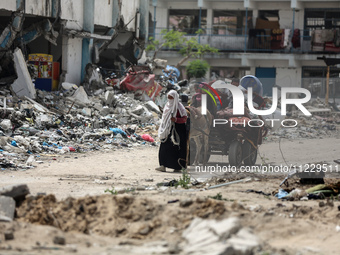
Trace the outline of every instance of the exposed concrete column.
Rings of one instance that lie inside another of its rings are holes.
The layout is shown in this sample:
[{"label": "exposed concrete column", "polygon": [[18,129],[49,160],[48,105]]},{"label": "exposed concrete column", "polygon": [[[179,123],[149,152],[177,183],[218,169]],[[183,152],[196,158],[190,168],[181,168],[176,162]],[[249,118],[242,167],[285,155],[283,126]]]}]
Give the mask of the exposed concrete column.
[{"label": "exposed concrete column", "polygon": [[140,14],[140,29],[139,33],[140,39],[145,40],[146,40],[148,36],[149,24],[149,5],[148,1],[140,0],[140,6],[139,10]]},{"label": "exposed concrete column", "polygon": [[253,9],[252,12],[253,17],[252,15],[253,19],[252,17],[253,20],[253,25],[254,29],[256,25],[256,20],[258,17],[258,10],[257,9]]},{"label": "exposed concrete column", "polygon": [[254,75],[255,77],[256,71],[256,67],[255,66],[251,66],[250,69],[251,70],[246,70],[245,73],[245,75]]},{"label": "exposed concrete column", "polygon": [[211,75],[210,77],[211,69],[211,68],[210,65],[206,73],[204,78],[208,81],[212,81],[210,79]]},{"label": "exposed concrete column", "polygon": [[78,85],[80,85],[81,81],[81,71],[82,73],[80,62],[81,64],[82,58],[82,39],[80,38],[68,38],[67,36],[63,36],[62,41],[62,72],[64,73],[65,77],[65,81],[71,83]]},{"label": "exposed concrete column", "polygon": [[[84,31],[86,31],[92,33],[94,32],[94,18],[95,0],[84,0],[83,11],[83,27]],[[83,38],[82,47],[82,54],[81,75],[81,80],[83,81],[85,74],[85,67],[88,63],[92,63],[91,52],[92,54],[93,39],[85,38]]]},{"label": "exposed concrete column", "polygon": [[118,22],[119,18],[119,15],[120,13],[118,0],[112,0],[112,27],[115,27]]},{"label": "exposed concrete column", "polygon": [[25,0],[16,0],[16,9],[20,8],[22,4],[26,3],[25,2]]},{"label": "exposed concrete column", "polygon": [[61,3],[60,1],[62,0],[52,0],[52,17],[58,18],[57,17],[59,13],[60,15],[61,10],[59,8],[61,7]]},{"label": "exposed concrete column", "polygon": [[207,10],[207,26],[208,32],[206,33],[210,34],[213,34],[213,10],[214,9],[210,8],[208,9]]},{"label": "exposed concrete column", "polygon": [[299,9],[304,9],[304,3],[300,2],[302,1],[296,0],[291,0],[291,8],[294,9],[301,10]]},{"label": "exposed concrete column", "polygon": [[[159,7],[159,2],[157,6],[156,21],[157,21],[156,26],[156,32],[155,39],[159,40],[161,37],[160,33],[162,29],[168,28],[168,18],[169,20],[168,10],[167,8]],[[170,28],[171,30],[171,27]]]},{"label": "exposed concrete column", "polygon": [[256,20],[258,16],[258,8],[256,3],[252,0],[244,0],[244,8],[247,8],[248,11],[252,10],[253,16],[252,15],[253,19],[253,25],[255,28],[256,23]]}]

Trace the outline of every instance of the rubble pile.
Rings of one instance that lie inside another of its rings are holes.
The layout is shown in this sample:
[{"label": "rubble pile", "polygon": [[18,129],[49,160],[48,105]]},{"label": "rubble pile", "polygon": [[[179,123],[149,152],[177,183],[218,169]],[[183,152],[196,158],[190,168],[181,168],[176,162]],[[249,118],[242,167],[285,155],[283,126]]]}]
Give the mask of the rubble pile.
[{"label": "rubble pile", "polygon": [[[287,117],[287,119],[293,119],[297,121],[296,127],[282,128],[278,129],[273,132],[270,132],[270,136],[268,136],[268,139],[273,140],[280,138],[295,139],[299,138],[316,139],[320,139],[328,137],[333,137],[339,134],[338,130],[340,129],[340,115],[337,106],[327,107],[319,98],[312,100],[307,106],[306,104],[306,109],[312,113],[312,117],[308,117],[302,114],[301,111],[296,110],[291,112],[291,116]],[[287,120],[286,125],[294,126],[294,122],[289,124]]]},{"label": "rubble pile", "polygon": [[134,99],[134,94],[115,92],[111,86],[96,92],[94,96],[88,97],[83,87],[71,84],[63,84],[63,89],[56,92],[50,92],[37,90],[37,95],[35,100],[28,97],[19,97],[12,95],[9,90],[3,89],[0,92],[3,96],[0,100],[0,112],[1,116],[0,127],[0,146],[1,150],[0,159],[1,168],[31,168],[34,160],[34,155],[44,153],[62,154],[70,152],[80,152],[103,149],[111,149],[117,147],[129,147],[147,144],[155,145],[154,139],[157,135],[157,126],[161,113],[157,105],[152,101],[143,102]]},{"label": "rubble pile", "polygon": [[297,120],[298,124],[296,127],[288,128],[281,128],[274,131],[270,133],[270,136],[268,136],[268,139],[275,140],[279,138],[294,139],[300,138],[315,139],[321,139],[327,137],[332,137],[338,135],[339,126],[340,122],[340,118],[335,117],[326,117],[326,118],[318,116],[314,116],[310,118],[303,118],[301,117]]}]

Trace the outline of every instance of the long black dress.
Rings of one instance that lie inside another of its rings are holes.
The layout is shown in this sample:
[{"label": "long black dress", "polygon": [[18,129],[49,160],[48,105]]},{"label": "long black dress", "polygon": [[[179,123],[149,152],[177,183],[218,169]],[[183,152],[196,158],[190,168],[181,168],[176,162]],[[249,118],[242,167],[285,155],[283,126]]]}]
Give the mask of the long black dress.
[{"label": "long black dress", "polygon": [[186,168],[187,141],[187,135],[186,124],[182,122],[187,118],[181,118],[179,112],[177,112],[177,122],[181,123],[175,123],[175,129],[178,134],[180,139],[179,146],[174,144],[171,140],[172,128],[165,142],[161,142],[159,152],[159,165],[177,170],[181,170],[182,168]]}]

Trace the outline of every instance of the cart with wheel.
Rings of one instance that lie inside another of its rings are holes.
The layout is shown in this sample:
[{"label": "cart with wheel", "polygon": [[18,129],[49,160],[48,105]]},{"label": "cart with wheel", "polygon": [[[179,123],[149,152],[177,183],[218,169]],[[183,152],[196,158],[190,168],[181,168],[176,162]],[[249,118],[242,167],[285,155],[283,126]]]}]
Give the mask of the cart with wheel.
[{"label": "cart with wheel", "polygon": [[[245,117],[237,117],[231,116],[228,120],[227,124],[219,124],[212,128],[209,137],[209,143],[208,145],[209,155],[228,155],[229,163],[230,165],[238,167],[243,163],[248,166],[252,166],[256,163],[258,147],[262,144],[263,137],[267,134],[267,129],[263,124],[261,127],[261,122],[253,121],[251,122],[251,126],[247,125],[251,118]],[[233,123],[233,125],[228,124]]]}]

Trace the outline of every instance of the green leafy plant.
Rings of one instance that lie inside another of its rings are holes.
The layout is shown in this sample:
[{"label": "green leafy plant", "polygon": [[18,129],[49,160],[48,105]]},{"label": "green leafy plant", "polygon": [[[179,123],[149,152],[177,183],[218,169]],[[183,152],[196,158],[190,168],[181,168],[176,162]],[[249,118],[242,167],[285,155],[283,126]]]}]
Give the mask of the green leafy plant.
[{"label": "green leafy plant", "polygon": [[197,59],[192,61],[191,61],[186,68],[188,76],[189,79],[193,77],[198,78],[203,78],[206,74],[210,66],[209,66],[208,62],[204,60]]},{"label": "green leafy plant", "polygon": [[176,184],[176,189],[179,185],[180,186],[183,188],[187,189],[189,188],[188,184],[190,184],[190,175],[186,172],[188,171],[184,169],[183,171],[182,169],[182,176]]},{"label": "green leafy plant", "polygon": [[201,29],[196,32],[196,36],[192,37],[188,37],[186,33],[173,30],[169,30],[163,29],[161,32],[162,40],[155,40],[151,36],[145,51],[154,51],[154,53],[151,60],[153,61],[156,57],[157,53],[164,48],[171,49],[175,49],[179,50],[179,52],[183,57],[176,65],[175,67],[178,68],[187,60],[192,57],[196,58],[201,57],[206,53],[217,53],[218,49],[210,46],[209,44],[202,44],[198,42],[198,37],[204,32]]},{"label": "green leafy plant", "polygon": [[233,199],[229,200],[230,199],[223,198],[221,193],[218,193],[214,196],[208,196],[208,198],[209,198],[217,200],[229,201],[233,202],[234,200]]},{"label": "green leafy plant", "polygon": [[218,193],[214,196],[208,196],[208,198],[209,198],[222,201],[222,200],[225,201],[233,202],[236,200],[232,199],[223,198],[221,193]]},{"label": "green leafy plant", "polygon": [[112,185],[112,189],[109,189],[109,188],[104,191],[106,193],[111,193],[113,195],[117,195],[118,193]]},{"label": "green leafy plant", "polygon": [[222,194],[220,193],[218,193],[214,196],[207,196],[210,198],[218,200],[224,200],[222,198]]}]

